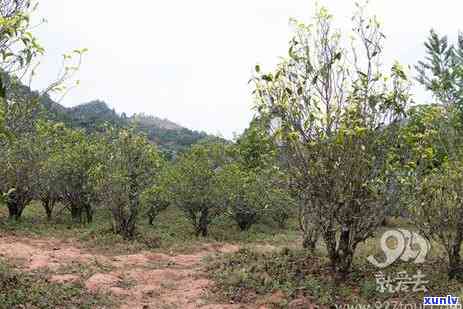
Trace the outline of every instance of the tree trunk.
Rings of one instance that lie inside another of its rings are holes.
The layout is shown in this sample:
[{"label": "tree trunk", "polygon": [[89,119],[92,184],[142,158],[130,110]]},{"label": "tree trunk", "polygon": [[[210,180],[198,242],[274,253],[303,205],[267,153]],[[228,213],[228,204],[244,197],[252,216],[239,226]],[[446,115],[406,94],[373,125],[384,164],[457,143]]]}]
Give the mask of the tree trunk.
[{"label": "tree trunk", "polygon": [[138,190],[137,180],[135,176],[131,176],[130,188],[129,195],[129,202],[128,209],[124,209],[125,205],[119,205],[117,212],[120,215],[115,216],[116,222],[119,218],[119,233],[123,238],[128,239],[133,239],[136,234],[136,225],[138,217],[138,213],[140,204]]},{"label": "tree trunk", "polygon": [[318,237],[314,235],[317,233],[304,233],[302,245],[304,249],[309,249],[310,251],[314,251],[316,248],[316,244]]},{"label": "tree trunk", "polygon": [[309,205],[312,205],[310,201],[300,202],[298,218],[299,216],[299,224],[300,228],[303,233],[303,240],[302,244],[303,248],[308,249],[312,251],[316,249],[316,244],[320,236],[320,230],[315,222],[315,218],[309,212]]},{"label": "tree trunk", "polygon": [[199,221],[197,232],[198,237],[200,235],[204,237],[206,237],[208,236],[208,232],[209,214],[209,210],[207,209],[205,209],[201,211]]},{"label": "tree trunk", "polygon": [[286,213],[280,213],[278,216],[274,217],[274,219],[277,223],[279,228],[282,229],[286,228],[286,224],[289,218],[289,215]]},{"label": "tree trunk", "polygon": [[240,229],[240,231],[244,232],[245,231],[249,230],[252,225],[252,223],[250,222],[245,221],[242,221],[238,222],[238,225]]},{"label": "tree trunk", "polygon": [[157,208],[156,206],[151,205],[150,208],[147,213],[148,221],[149,225],[154,226],[154,221],[157,217],[159,215],[160,211],[161,208]]},{"label": "tree trunk", "polygon": [[25,199],[20,199],[17,193],[13,192],[7,196],[7,205],[9,213],[9,219],[12,220],[18,221],[21,219],[22,213],[27,203],[23,200]]},{"label": "tree trunk", "polygon": [[248,213],[236,213],[235,216],[235,220],[237,223],[241,231],[246,231],[250,229],[252,225],[254,225],[257,221],[257,215],[256,213],[252,213],[246,212]]},{"label": "tree trunk", "polygon": [[44,197],[46,198],[42,198],[41,201],[43,207],[46,213],[47,219],[47,221],[51,221],[52,219],[52,215],[55,202],[54,200],[48,197]]},{"label": "tree trunk", "polygon": [[77,224],[83,223],[82,222],[82,208],[74,205],[71,205],[71,213],[72,221]]},{"label": "tree trunk", "polygon": [[91,206],[86,204],[84,207],[84,210],[86,215],[87,223],[89,223],[89,224],[93,222],[93,210]]},{"label": "tree trunk", "polygon": [[389,222],[388,218],[386,215],[381,222],[381,226],[384,227],[388,226]]},{"label": "tree trunk", "polygon": [[127,239],[132,239],[135,237],[136,233],[136,215],[132,214],[131,214],[125,226],[125,228],[123,232],[123,237]]},{"label": "tree trunk", "polygon": [[339,254],[338,259],[337,271],[342,277],[343,278],[350,272],[352,264],[353,258],[353,251],[349,249],[347,251],[342,253],[343,254]]},{"label": "tree trunk", "polygon": [[113,220],[114,224],[113,228],[115,233],[121,235],[125,239],[131,240],[135,237],[136,233],[136,224],[138,216],[139,199],[130,201],[130,205],[128,209],[126,205],[121,204],[116,206],[112,208]]},{"label": "tree trunk", "polygon": [[463,241],[461,238],[454,240],[454,244],[449,254],[449,260],[448,275],[449,279],[452,279],[463,280],[463,268],[461,264],[461,257],[460,253],[461,245]]},{"label": "tree trunk", "polygon": [[154,226],[153,221],[154,223],[155,216],[150,213],[148,215],[148,223],[150,226]]},{"label": "tree trunk", "polygon": [[115,233],[120,235],[125,239],[130,240],[134,238],[135,236],[136,230],[136,226],[133,222],[132,220],[128,219],[128,220],[121,217],[119,218],[115,218],[115,222],[116,226],[115,229]]},{"label": "tree trunk", "polygon": [[9,215],[9,219],[12,220],[19,221],[21,216],[21,211],[18,209],[20,209],[17,203],[15,202],[8,202],[7,207],[8,205]]},{"label": "tree trunk", "polygon": [[333,271],[339,275],[341,279],[345,279],[346,276],[350,271],[353,259],[355,248],[355,244],[351,244],[351,239],[350,230],[347,228],[343,228],[340,233],[339,240],[336,247],[336,234],[334,231],[326,234],[329,237],[325,237],[325,241],[328,248],[329,256],[331,264]]}]

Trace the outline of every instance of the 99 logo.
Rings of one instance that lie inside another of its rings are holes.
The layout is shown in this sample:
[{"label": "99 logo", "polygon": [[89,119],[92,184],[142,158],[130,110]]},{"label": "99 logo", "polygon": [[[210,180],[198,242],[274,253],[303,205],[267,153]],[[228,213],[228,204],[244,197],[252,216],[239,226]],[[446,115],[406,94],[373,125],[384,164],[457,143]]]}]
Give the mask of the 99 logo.
[{"label": "99 logo", "polygon": [[[399,259],[406,262],[412,260],[413,260],[415,264],[424,263],[426,256],[430,249],[430,242],[415,232],[403,229],[388,230],[383,234],[380,240],[381,248],[387,259],[383,262],[378,261],[374,256],[370,256],[366,259],[378,268],[384,268],[392,264]],[[393,242],[394,240],[395,244],[392,248],[387,245]]]}]

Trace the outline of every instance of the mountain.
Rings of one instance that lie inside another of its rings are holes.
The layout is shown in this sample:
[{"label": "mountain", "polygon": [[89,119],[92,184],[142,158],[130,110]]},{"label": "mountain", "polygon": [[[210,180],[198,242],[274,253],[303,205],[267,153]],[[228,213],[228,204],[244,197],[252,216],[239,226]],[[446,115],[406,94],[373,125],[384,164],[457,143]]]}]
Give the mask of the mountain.
[{"label": "mountain", "polygon": [[90,133],[96,131],[101,128],[106,124],[121,128],[131,126],[142,132],[165,153],[167,157],[172,157],[176,154],[185,150],[201,140],[212,137],[205,133],[191,130],[183,127],[169,120],[143,114],[138,114],[128,117],[123,113],[119,115],[114,109],[110,109],[106,103],[99,100],[97,100],[69,108],[66,108],[55,102],[47,102],[47,104],[42,104],[53,117],[50,118],[57,120],[62,121],[71,127],[85,129]]},{"label": "mountain", "polygon": [[68,123],[71,127],[77,128],[81,128],[85,129],[90,132],[97,130],[106,124],[109,124],[116,127],[121,127],[125,126],[129,123],[117,114],[114,109],[110,109],[106,103],[102,101],[97,100],[69,108],[66,108],[66,112],[69,118]]},{"label": "mountain", "polygon": [[55,102],[47,96],[43,96],[40,100],[48,119],[65,123],[67,126],[78,129],[83,129],[90,133],[97,131],[107,124],[118,128],[129,127],[133,127],[146,135],[150,141],[157,145],[162,152],[169,158],[173,157],[178,153],[182,152],[202,140],[211,138],[215,138],[203,132],[194,131],[181,126],[169,120],[143,114],[138,114],[128,117],[123,113],[119,114],[113,109],[109,108],[105,102],[98,100],[93,101],[69,108],[63,106]]},{"label": "mountain", "polygon": [[136,114],[131,117],[132,121],[132,122],[136,123],[141,127],[147,128],[152,127],[157,127],[162,129],[171,130],[179,130],[183,129],[183,127],[167,119],[163,119],[153,116],[142,113],[140,114]]},{"label": "mountain", "polygon": [[[83,129],[90,133],[101,130],[105,125],[110,124],[111,126],[120,128],[127,127],[133,127],[146,135],[166,156],[170,158],[187,149],[192,145],[204,139],[217,139],[217,137],[211,136],[204,132],[200,132],[188,129],[169,120],[141,113],[128,117],[124,113],[119,114],[113,109],[109,108],[105,102],[100,100],[93,101],[72,107],[65,107],[51,99],[48,95],[42,95],[39,100],[40,104],[43,108],[43,113],[45,117],[51,120],[65,123],[67,126],[78,129]],[[0,72],[0,75],[5,83],[8,95],[12,100],[16,96],[35,98],[39,95],[36,91],[32,91],[29,87],[17,80],[13,79],[5,73]]]}]

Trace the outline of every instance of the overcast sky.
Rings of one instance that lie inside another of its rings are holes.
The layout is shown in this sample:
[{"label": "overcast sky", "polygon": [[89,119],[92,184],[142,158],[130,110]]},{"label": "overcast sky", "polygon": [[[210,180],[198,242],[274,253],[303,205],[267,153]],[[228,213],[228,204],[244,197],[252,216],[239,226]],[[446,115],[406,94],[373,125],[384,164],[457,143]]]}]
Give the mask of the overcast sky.
[{"label": "overcast sky", "polygon": [[[39,88],[56,76],[62,54],[76,48],[89,48],[78,77],[81,81],[80,86],[67,95],[62,102],[65,106],[72,106],[97,99],[104,100],[119,113],[124,112],[129,115],[141,112],[169,119],[189,128],[232,138],[233,132],[241,133],[252,117],[252,104],[251,89],[247,82],[251,76],[253,67],[258,63],[268,70],[272,69],[280,56],[286,56],[290,35],[289,18],[294,17],[308,22],[314,12],[314,0],[167,0],[163,1],[143,0],[124,1],[120,0],[41,0],[39,14],[49,21],[37,29],[36,33],[47,50],[47,54],[42,61],[39,78],[34,85]],[[383,22],[387,37],[386,62],[397,60],[405,64],[413,64],[423,56],[423,43],[431,27],[442,33],[455,35],[458,29],[463,30],[463,2],[459,0],[373,0],[370,8]],[[336,17],[341,27],[349,27],[347,22],[354,8],[352,0],[326,0],[320,2],[326,5]]]}]

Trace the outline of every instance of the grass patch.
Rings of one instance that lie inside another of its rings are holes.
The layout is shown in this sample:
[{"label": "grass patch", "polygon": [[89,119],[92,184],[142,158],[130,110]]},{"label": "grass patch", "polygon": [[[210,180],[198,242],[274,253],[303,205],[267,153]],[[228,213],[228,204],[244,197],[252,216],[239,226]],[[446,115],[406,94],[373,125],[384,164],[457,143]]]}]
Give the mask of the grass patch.
[{"label": "grass patch", "polygon": [[299,234],[295,220],[289,222],[287,229],[280,229],[273,221],[263,221],[253,226],[247,231],[241,232],[232,219],[225,216],[215,218],[210,225],[209,237],[205,238],[195,236],[193,228],[179,208],[172,207],[161,213],[155,221],[154,226],[150,226],[144,216],[140,215],[138,227],[138,235],[134,240],[128,241],[113,233],[110,228],[111,218],[110,212],[105,209],[96,209],[92,224],[77,224],[73,223],[67,211],[60,211],[49,223],[39,203],[34,202],[26,208],[20,223],[8,220],[6,207],[0,206],[0,230],[9,234],[30,237],[53,237],[58,239],[75,240],[88,249],[94,249],[100,252],[119,254],[138,252],[142,250],[151,250],[168,251],[172,253],[187,253],[198,249],[207,244],[223,242],[244,244],[249,243],[270,243],[274,245],[284,245],[299,239]]},{"label": "grass patch", "polygon": [[49,269],[43,270],[44,274],[65,275],[71,274],[72,275],[78,275],[81,282],[82,282],[88,279],[93,275],[97,273],[107,273],[111,272],[114,268],[112,266],[100,263],[96,260],[89,263],[83,263],[75,262],[68,264],[62,265],[54,271],[47,270]]},{"label": "grass patch", "polygon": [[[405,271],[411,276],[415,274],[420,270],[425,276],[427,293],[421,292],[403,291],[388,293],[378,291],[375,276],[379,270],[367,262],[364,256],[356,260],[353,270],[345,280],[340,280],[332,271],[328,260],[324,254],[311,254],[307,251],[284,248],[273,252],[260,252],[250,249],[243,249],[236,253],[226,255],[216,261],[209,261],[207,269],[211,277],[217,283],[217,296],[220,300],[245,303],[271,303],[277,308],[286,308],[289,302],[295,299],[309,299],[316,304],[332,306],[336,304],[374,304],[379,301],[384,302],[398,299],[403,303],[422,303],[424,295],[445,296],[449,294],[456,296],[463,297],[463,283],[453,280],[448,280],[445,267],[440,259],[432,259],[423,264],[418,265],[411,263],[397,262],[382,271],[385,276],[396,277],[399,272]],[[284,295],[275,301],[275,296]]]},{"label": "grass patch", "polygon": [[115,304],[105,295],[97,295],[88,293],[80,283],[66,284],[57,284],[48,282],[45,276],[37,273],[33,274],[19,272],[0,260],[0,308],[10,309],[13,308],[106,308]]}]

